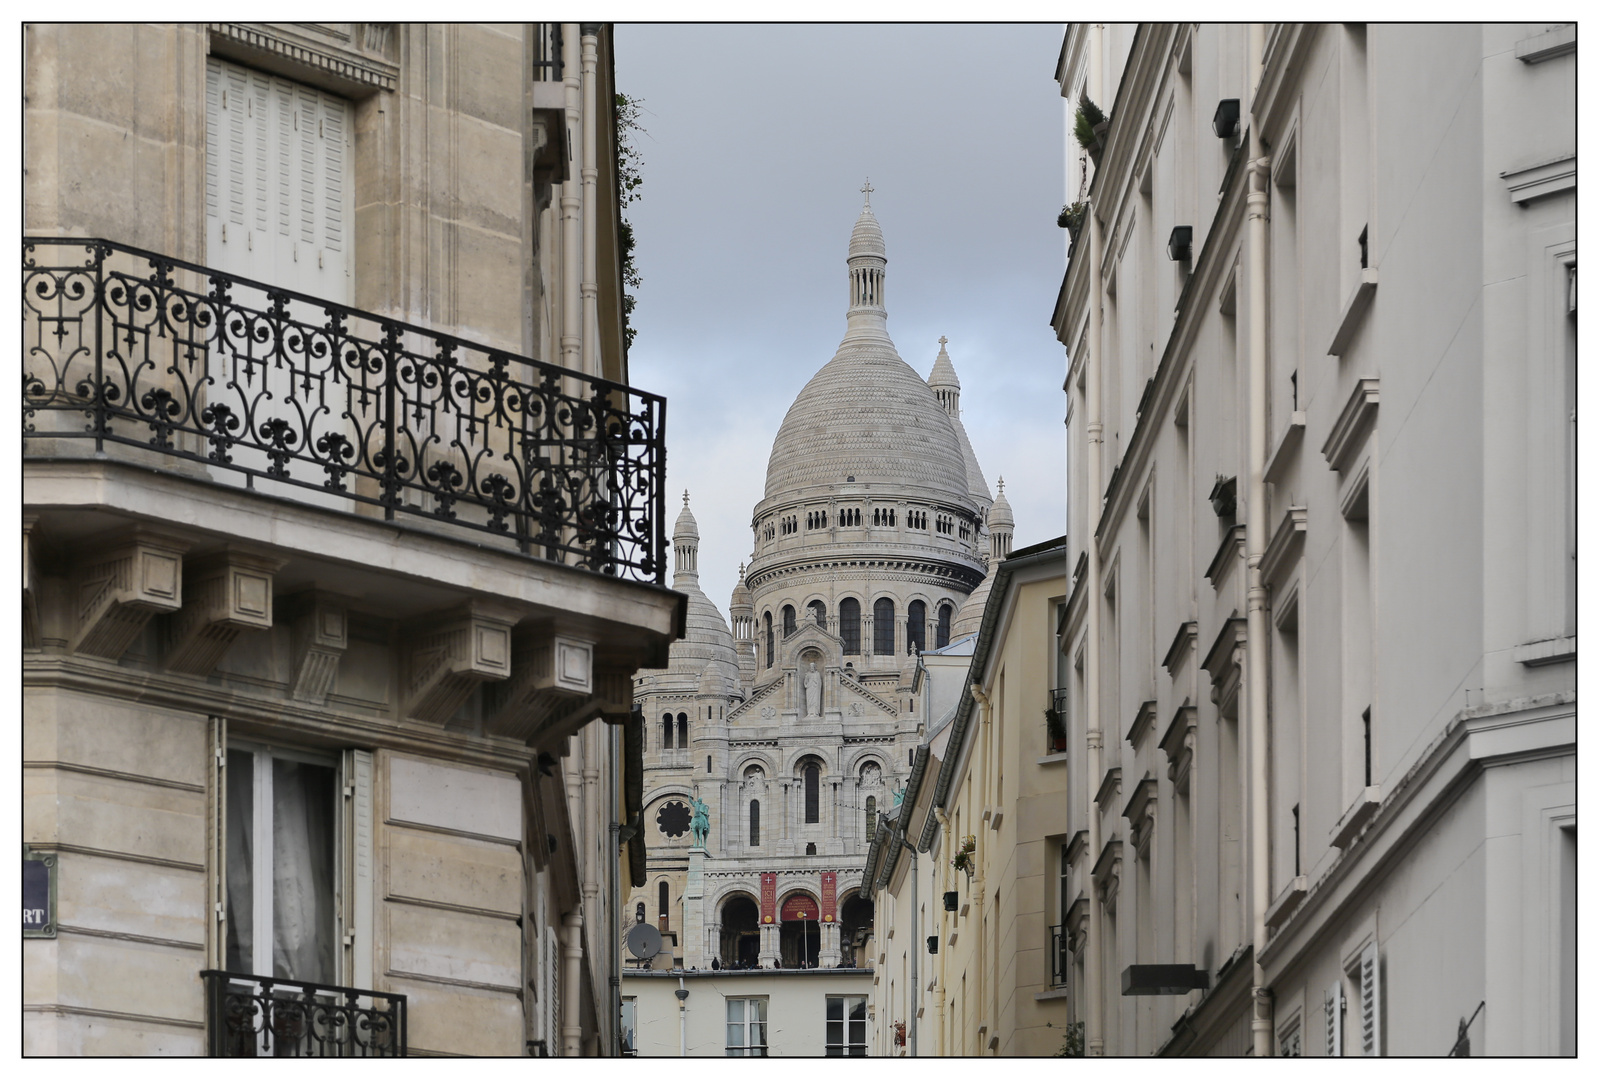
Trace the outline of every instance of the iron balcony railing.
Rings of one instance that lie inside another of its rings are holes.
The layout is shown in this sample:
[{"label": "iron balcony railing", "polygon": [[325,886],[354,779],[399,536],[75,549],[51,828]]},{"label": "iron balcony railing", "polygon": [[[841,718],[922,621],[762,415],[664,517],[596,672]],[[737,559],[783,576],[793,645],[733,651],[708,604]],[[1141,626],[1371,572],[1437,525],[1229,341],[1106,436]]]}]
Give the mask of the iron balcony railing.
[{"label": "iron balcony railing", "polygon": [[1051,987],[1067,987],[1070,968],[1070,934],[1065,926],[1057,925],[1049,928],[1050,982]]},{"label": "iron balcony railing", "polygon": [[23,428],[25,453],[34,457],[73,456],[119,443],[137,461],[271,494],[390,520],[424,520],[495,536],[521,553],[610,575],[665,583],[665,399],[630,387],[334,303],[108,241],[76,238],[23,238]]},{"label": "iron balcony railing", "polygon": [[407,996],[305,982],[208,970],[200,972],[206,985],[208,1054],[213,1057],[403,1057],[407,1055]]}]

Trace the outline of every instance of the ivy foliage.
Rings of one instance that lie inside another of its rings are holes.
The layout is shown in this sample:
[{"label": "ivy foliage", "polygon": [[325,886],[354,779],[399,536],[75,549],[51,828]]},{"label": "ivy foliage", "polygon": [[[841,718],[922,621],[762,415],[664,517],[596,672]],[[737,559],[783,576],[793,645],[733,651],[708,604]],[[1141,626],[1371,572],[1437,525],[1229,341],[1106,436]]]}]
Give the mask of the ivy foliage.
[{"label": "ivy foliage", "polygon": [[635,138],[645,132],[639,120],[643,99],[617,92],[614,102],[614,122],[616,141],[618,204],[623,213],[620,221],[619,238],[624,288],[623,304],[624,348],[629,351],[636,335],[636,329],[631,322],[637,297],[636,292],[643,284],[634,256],[635,240],[633,228],[625,213],[627,207],[639,198],[639,190],[643,181],[641,171],[643,160]]}]

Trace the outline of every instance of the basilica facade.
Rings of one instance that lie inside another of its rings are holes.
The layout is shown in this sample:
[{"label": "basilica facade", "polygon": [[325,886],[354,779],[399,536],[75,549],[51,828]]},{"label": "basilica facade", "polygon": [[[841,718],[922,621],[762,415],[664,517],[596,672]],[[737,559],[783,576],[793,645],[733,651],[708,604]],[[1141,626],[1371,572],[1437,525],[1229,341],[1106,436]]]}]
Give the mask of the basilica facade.
[{"label": "basilica facade", "polygon": [[849,238],[847,330],[837,351],[798,394],[774,439],[763,498],[753,507],[753,553],[729,599],[730,623],[698,586],[698,528],[686,495],[673,535],[676,589],[689,597],[686,635],[672,646],[668,668],[639,672],[634,691],[647,723],[643,828],[648,852],[647,881],[629,897],[626,922],[648,921],[660,928],[674,962],[686,968],[776,968],[866,966],[856,947],[872,926],[871,903],[859,889],[877,810],[888,809],[910,772],[926,705],[919,655],[947,645],[971,615],[963,609],[989,573],[989,522],[1008,535],[1011,517],[1002,492],[995,504],[959,418],[960,385],[943,340],[927,380],[900,357],[886,329],[886,245],[868,200]]}]

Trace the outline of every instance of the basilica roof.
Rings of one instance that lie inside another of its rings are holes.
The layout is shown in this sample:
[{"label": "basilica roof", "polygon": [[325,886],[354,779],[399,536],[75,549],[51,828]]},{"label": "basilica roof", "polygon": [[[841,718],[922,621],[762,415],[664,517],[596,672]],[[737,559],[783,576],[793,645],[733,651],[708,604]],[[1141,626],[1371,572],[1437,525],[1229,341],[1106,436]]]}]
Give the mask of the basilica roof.
[{"label": "basilica roof", "polygon": [[716,606],[701,590],[697,570],[699,531],[685,492],[683,508],[674,527],[673,545],[677,560],[671,588],[688,596],[685,637],[670,644],[668,672],[691,674],[697,681],[710,665],[727,684],[737,685],[737,657],[731,632],[726,621]]}]

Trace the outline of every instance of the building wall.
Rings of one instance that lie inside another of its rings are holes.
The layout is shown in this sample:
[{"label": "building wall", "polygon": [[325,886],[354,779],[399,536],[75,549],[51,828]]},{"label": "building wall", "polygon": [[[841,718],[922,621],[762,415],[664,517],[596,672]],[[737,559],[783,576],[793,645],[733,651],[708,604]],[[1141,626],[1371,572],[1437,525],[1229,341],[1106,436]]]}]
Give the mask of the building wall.
[{"label": "building wall", "polygon": [[623,976],[623,995],[634,999],[637,1019],[637,1054],[641,1057],[678,1057],[682,1044],[678,999],[674,996],[680,981],[689,992],[685,1008],[687,1057],[721,1057],[726,1055],[727,998],[764,998],[767,1002],[768,1044],[770,1057],[823,1057],[826,1044],[826,998],[830,995],[870,996],[870,971],[852,970],[713,972],[660,971],[647,974],[629,972]]},{"label": "building wall", "polygon": [[[1104,1053],[1225,1052],[1248,1045],[1247,990],[1257,960],[1272,995],[1279,1051],[1296,1010],[1317,1021],[1324,994],[1363,940],[1377,942],[1384,1053],[1445,1053],[1480,1000],[1487,1005],[1470,1030],[1474,1052],[1550,1053],[1560,1044],[1549,1006],[1528,1026],[1519,999],[1495,997],[1527,969],[1547,1002],[1559,1002],[1557,923],[1570,899],[1545,871],[1521,896],[1522,919],[1495,920],[1506,893],[1489,863],[1554,865],[1563,842],[1562,780],[1574,748],[1573,548],[1568,535],[1574,319],[1558,299],[1573,253],[1574,179],[1530,180],[1529,167],[1571,156],[1574,59],[1551,26],[1418,28],[1272,24],[1265,28],[1263,89],[1251,99],[1245,27],[1141,25],[1117,80],[1109,140],[1090,185],[1107,260],[1097,281],[1087,265],[1089,225],[1077,238],[1055,321],[1069,357],[1072,564],[1094,542],[1100,590],[1075,580],[1069,622],[1073,756],[1085,757],[1087,681],[1098,671],[1104,748],[1099,776],[1072,766],[1071,832],[1086,839],[1089,813],[1103,812],[1100,851],[1080,847],[1071,888],[1103,897],[1104,924],[1077,945],[1103,949]],[[1266,149],[1266,265],[1256,266],[1247,248],[1247,153],[1209,130],[1218,98],[1242,98],[1241,131],[1255,125]],[[1265,531],[1247,535],[1249,325],[1266,324]],[[1127,964],[1191,962],[1210,974],[1213,989],[1177,997],[1121,998],[1118,975]],[[1268,802],[1250,809],[1248,664],[1267,667]],[[1263,553],[1269,641],[1248,642],[1246,549]],[[1101,32],[1078,25],[1068,35],[1062,93],[1102,44]],[[1255,828],[1268,833],[1267,910],[1252,902],[1248,847]],[[1437,934],[1484,943],[1450,959],[1447,978],[1425,957]],[[1092,410],[1105,418],[1103,473],[1089,476],[1086,430]],[[1164,248],[1173,225],[1192,225],[1192,260],[1173,264]],[[1236,510],[1227,516],[1211,501],[1218,480],[1235,477]],[[1323,1027],[1306,1021],[1301,1052],[1324,1053]],[[1135,783],[1152,779],[1150,812],[1132,809]],[[1251,275],[1264,275],[1265,311],[1250,311]],[[1104,310],[1099,359],[1089,329],[1089,305]],[[1267,946],[1252,955],[1254,919],[1269,916]],[[1088,606],[1098,606],[1101,640],[1087,640]],[[1539,806],[1514,824],[1494,806]],[[1091,411],[1089,366],[1096,364],[1101,398]],[[1138,887],[1142,849],[1153,888]]]}]

